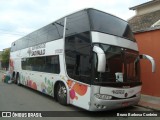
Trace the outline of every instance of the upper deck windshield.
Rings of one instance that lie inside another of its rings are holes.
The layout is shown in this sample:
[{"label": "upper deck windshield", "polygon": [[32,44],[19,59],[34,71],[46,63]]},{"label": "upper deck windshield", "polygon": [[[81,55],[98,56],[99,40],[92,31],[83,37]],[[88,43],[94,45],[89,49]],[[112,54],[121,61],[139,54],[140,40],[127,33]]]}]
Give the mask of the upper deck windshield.
[{"label": "upper deck windshield", "polygon": [[[128,39],[132,41],[135,41],[135,39],[127,22],[119,18],[103,12],[93,9],[87,9],[80,11],[67,16],[66,15],[67,20],[66,25],[66,32],[65,37],[69,36],[76,35],[86,32],[92,31],[96,31],[101,32]],[[12,43],[11,50],[11,52],[15,51],[29,47],[36,46],[36,45],[52,41],[57,40],[63,37],[64,23],[64,18],[62,18],[35,31],[16,41]]]},{"label": "upper deck windshield", "polygon": [[89,14],[91,25],[91,30],[105,33],[117,36],[128,39],[132,41],[135,41],[135,39],[131,30],[130,27],[127,22],[119,18],[103,12],[92,9],[89,9]]}]

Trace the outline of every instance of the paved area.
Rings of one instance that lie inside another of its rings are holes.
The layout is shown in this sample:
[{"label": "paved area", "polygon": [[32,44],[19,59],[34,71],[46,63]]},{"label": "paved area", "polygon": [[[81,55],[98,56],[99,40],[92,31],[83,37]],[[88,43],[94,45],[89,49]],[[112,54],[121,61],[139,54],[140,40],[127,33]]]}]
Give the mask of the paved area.
[{"label": "paved area", "polygon": [[147,95],[141,95],[141,99],[139,103],[139,106],[141,106],[155,110],[159,110],[160,112],[160,97],[156,97]]}]

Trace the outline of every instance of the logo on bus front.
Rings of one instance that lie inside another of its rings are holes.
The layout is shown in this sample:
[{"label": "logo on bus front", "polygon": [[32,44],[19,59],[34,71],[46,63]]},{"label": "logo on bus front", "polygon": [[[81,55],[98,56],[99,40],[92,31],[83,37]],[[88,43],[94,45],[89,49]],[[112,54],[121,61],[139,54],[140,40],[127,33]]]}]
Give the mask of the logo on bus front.
[{"label": "logo on bus front", "polygon": [[125,92],[125,90],[113,90],[113,92],[112,90],[113,94],[124,94]]},{"label": "logo on bus front", "polygon": [[42,43],[44,44],[40,44],[36,46],[29,48],[27,52],[29,55],[30,56],[36,56],[45,55],[45,51],[46,43]]}]

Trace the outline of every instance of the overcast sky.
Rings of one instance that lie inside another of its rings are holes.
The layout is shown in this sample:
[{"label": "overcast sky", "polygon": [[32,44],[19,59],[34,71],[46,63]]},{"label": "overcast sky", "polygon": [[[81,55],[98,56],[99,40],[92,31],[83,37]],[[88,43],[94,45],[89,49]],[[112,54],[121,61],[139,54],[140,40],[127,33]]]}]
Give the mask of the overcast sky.
[{"label": "overcast sky", "polygon": [[0,51],[4,49],[5,48],[10,47],[12,42],[44,26],[68,14],[81,9],[86,8],[93,8],[101,10],[110,13],[119,17],[125,20],[129,19],[130,18],[135,15],[135,11],[129,10],[129,8],[142,3],[150,1],[151,0],[0,0]]}]

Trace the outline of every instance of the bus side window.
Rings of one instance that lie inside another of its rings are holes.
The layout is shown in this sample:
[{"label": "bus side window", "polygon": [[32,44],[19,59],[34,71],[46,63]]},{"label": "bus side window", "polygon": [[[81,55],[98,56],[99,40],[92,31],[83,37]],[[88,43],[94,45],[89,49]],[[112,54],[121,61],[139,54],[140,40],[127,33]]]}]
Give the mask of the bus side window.
[{"label": "bus side window", "polygon": [[67,73],[70,78],[86,83],[90,83],[90,76],[91,72],[90,50],[91,48],[89,38],[89,32],[83,32],[85,33],[77,34],[72,36],[66,37],[65,48],[65,53]]},{"label": "bus side window", "polygon": [[79,75],[80,69],[80,55],[76,55],[76,59],[75,72],[76,75]]},{"label": "bus side window", "polygon": [[24,70],[28,70],[41,72],[52,73],[59,74],[60,72],[59,56],[57,55],[53,55],[55,56],[47,56],[41,57],[27,58],[23,58],[21,61],[23,71]]}]

